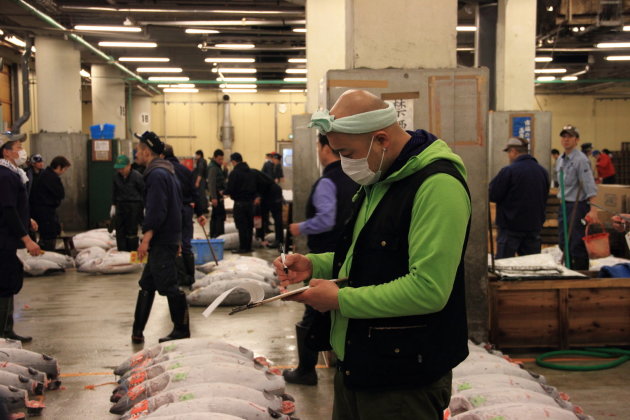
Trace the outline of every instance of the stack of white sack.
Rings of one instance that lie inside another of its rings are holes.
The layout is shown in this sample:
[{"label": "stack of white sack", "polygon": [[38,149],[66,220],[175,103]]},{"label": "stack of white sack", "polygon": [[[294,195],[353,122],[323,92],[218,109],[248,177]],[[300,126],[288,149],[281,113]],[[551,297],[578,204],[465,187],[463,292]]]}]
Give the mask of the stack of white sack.
[{"label": "stack of white sack", "polygon": [[103,229],[96,229],[81,233],[74,236],[73,241],[75,249],[80,250],[86,249],[92,247],[99,247],[105,250],[108,250],[116,246],[115,235],[114,231],[110,234],[107,229],[101,228]]},{"label": "stack of white sack", "polygon": [[592,420],[592,417],[584,415],[581,409],[568,401],[568,397],[553,387],[547,385],[544,377],[524,369],[518,364],[511,361],[499,352],[488,350],[469,341],[470,354],[467,359],[453,370],[452,394],[446,418],[454,420],[488,420],[492,419],[513,420],[544,419],[557,420]]},{"label": "stack of white sack", "polygon": [[131,257],[129,252],[112,249],[105,251],[99,247],[92,247],[84,250],[79,253],[76,258],[78,271],[82,272],[100,274],[120,274],[138,272],[143,269],[143,264],[132,264],[130,261]]},{"label": "stack of white sack", "polygon": [[270,364],[262,357],[255,358],[252,351],[220,341],[201,338],[196,338],[159,344],[135,354],[117,367],[114,373],[121,376],[118,387],[112,393],[111,401],[115,403],[109,411],[114,414],[122,414],[121,419],[158,418],[197,418],[195,413],[204,413],[203,418],[220,420],[235,419],[263,419],[294,420],[290,415],[296,410],[293,398],[285,393],[285,382],[279,370],[266,367]]},{"label": "stack of white sack", "polygon": [[25,273],[32,276],[38,276],[58,272],[62,272],[68,268],[72,268],[75,266],[74,261],[71,257],[50,251],[47,251],[36,257],[31,256],[25,249],[17,249],[17,255],[23,265]]}]

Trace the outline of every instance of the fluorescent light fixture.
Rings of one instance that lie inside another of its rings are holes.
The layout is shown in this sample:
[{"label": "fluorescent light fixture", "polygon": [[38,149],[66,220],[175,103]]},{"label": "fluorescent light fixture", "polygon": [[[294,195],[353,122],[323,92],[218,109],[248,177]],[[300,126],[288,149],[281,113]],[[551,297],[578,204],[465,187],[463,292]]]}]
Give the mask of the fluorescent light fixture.
[{"label": "fluorescent light fixture", "polygon": [[4,31],[0,29],[0,36],[4,35]]},{"label": "fluorescent light fixture", "polygon": [[141,32],[142,28],[135,26],[112,26],[90,25],[75,25],[74,29],[78,31],[96,31],[119,32]]},{"label": "fluorescent light fixture", "polygon": [[623,27],[623,31],[630,31],[630,25],[626,25],[624,26]]},{"label": "fluorescent light fixture", "polygon": [[256,93],[257,91],[257,89],[222,89],[222,92],[227,93]]},{"label": "fluorescent light fixture", "polygon": [[556,80],[555,76],[541,76],[536,79],[538,81],[551,81]]},{"label": "fluorescent light fixture", "polygon": [[189,28],[185,30],[185,33],[192,34],[218,34],[219,32],[218,30],[208,29],[203,29]]},{"label": "fluorescent light fixture", "polygon": [[135,70],[140,73],[181,73],[183,68],[154,67],[139,67]]},{"label": "fluorescent light fixture", "polygon": [[306,33],[306,28],[293,28],[292,31],[298,33]]},{"label": "fluorescent light fixture", "polygon": [[213,63],[253,63],[255,62],[255,58],[239,58],[217,57],[212,57],[210,58],[205,58],[204,62]]},{"label": "fluorescent light fixture", "polygon": [[167,88],[171,86],[172,85],[166,84],[158,84],[157,87],[160,88]]},{"label": "fluorescent light fixture", "polygon": [[258,78],[254,77],[220,77],[215,80],[222,82],[256,82]]},{"label": "fluorescent light fixture", "polygon": [[537,56],[539,57],[535,57],[535,62],[549,62],[553,61],[553,58],[548,56]]},{"label": "fluorescent light fixture", "polygon": [[26,46],[26,42],[19,38],[15,36],[8,36],[4,39],[8,42],[19,47],[25,48]]},{"label": "fluorescent light fixture", "polygon": [[80,74],[82,77],[91,78],[91,76],[89,72],[84,69],[81,69],[80,72]]},{"label": "fluorescent light fixture", "polygon": [[258,71],[254,68],[213,68],[211,71],[214,73],[232,73],[251,74],[255,73]]},{"label": "fluorescent light fixture", "polygon": [[568,69],[564,68],[547,68],[543,69],[535,69],[535,73],[538,74],[559,74],[566,73]]},{"label": "fluorescent light fixture", "polygon": [[605,43],[600,43],[596,44],[596,48],[630,48],[630,42],[603,42]]},{"label": "fluorescent light fixture", "polygon": [[227,44],[217,44],[213,45],[217,48],[230,49],[248,49],[255,48],[255,44],[231,44],[225,43]]},{"label": "fluorescent light fixture", "polygon": [[476,26],[466,25],[457,25],[456,28],[457,31],[464,32],[472,32],[477,31],[477,27]]},{"label": "fluorescent light fixture", "polygon": [[157,43],[153,42],[129,42],[107,41],[102,41],[97,44],[103,47],[117,47],[140,48],[153,48],[157,47]]},{"label": "fluorescent light fixture", "polygon": [[124,62],[170,62],[170,58],[160,57],[121,57],[120,56],[119,61]]},{"label": "fluorescent light fixture", "polygon": [[194,88],[196,87],[195,84],[178,83],[179,84],[158,84],[157,87],[160,88]]},{"label": "fluorescent light fixture", "polygon": [[563,76],[561,79],[561,80],[566,81],[574,81],[578,80],[578,77],[576,76]]},{"label": "fluorescent light fixture", "polygon": [[303,89],[281,89],[280,88],[279,93],[303,93],[306,91]]},{"label": "fluorescent light fixture", "polygon": [[287,77],[283,79],[285,82],[298,82],[305,83],[307,82],[307,78],[288,77]]},{"label": "fluorescent light fixture", "polygon": [[152,76],[147,79],[150,81],[175,81],[173,82],[182,81],[188,81],[190,77],[181,76],[183,77],[177,76]]},{"label": "fluorescent light fixture", "polygon": [[609,61],[630,61],[630,56],[606,56],[605,59]]},{"label": "fluorescent light fixture", "polygon": [[305,74],[307,73],[307,69],[302,69],[292,68],[288,68],[290,69],[286,69],[286,73],[291,74]]},{"label": "fluorescent light fixture", "polygon": [[224,89],[256,89],[258,85],[254,84],[221,84],[220,86],[219,84],[219,88]]},{"label": "fluorescent light fixture", "polygon": [[199,89],[193,88],[167,88],[163,89],[164,92],[179,93],[196,93],[200,90]]},{"label": "fluorescent light fixture", "polygon": [[288,61],[290,63],[307,63],[307,59],[305,58],[289,58]]}]

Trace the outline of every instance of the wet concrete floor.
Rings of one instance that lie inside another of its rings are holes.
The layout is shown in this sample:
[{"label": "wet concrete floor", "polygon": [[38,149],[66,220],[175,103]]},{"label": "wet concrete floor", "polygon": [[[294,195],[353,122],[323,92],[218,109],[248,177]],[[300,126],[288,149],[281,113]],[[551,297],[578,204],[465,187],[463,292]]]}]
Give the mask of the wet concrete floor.
[{"label": "wet concrete floor", "polygon": [[[34,336],[33,342],[24,346],[27,349],[52,355],[60,361],[63,378],[63,389],[46,393],[45,400],[46,408],[41,419],[114,419],[119,416],[109,414],[109,397],[114,386],[112,368],[143,347],[131,345],[130,338],[139,274],[111,275],[90,275],[70,270],[65,273],[42,277],[26,278],[24,288],[16,298],[16,332]],[[207,320],[201,314],[203,308],[191,308],[191,336],[221,339],[252,349],[255,353],[267,356],[276,366],[294,366],[296,362],[294,323],[301,318],[303,306],[292,302],[273,302],[275,303],[228,317],[229,308],[220,308]],[[546,376],[549,384],[570,395],[573,401],[597,419],[605,418],[630,419],[630,362],[611,370],[581,373],[549,370],[527,363],[527,367]],[[335,369],[322,366],[318,370],[320,382],[316,387],[288,385],[287,392],[295,397],[297,410],[295,415],[303,420],[329,419],[332,409],[332,379]],[[145,333],[147,347],[156,344],[159,338],[170,332],[172,326],[165,297],[157,296]],[[276,252],[262,249],[253,255],[271,260],[277,256]],[[511,356],[529,358],[534,354],[512,354]]]}]

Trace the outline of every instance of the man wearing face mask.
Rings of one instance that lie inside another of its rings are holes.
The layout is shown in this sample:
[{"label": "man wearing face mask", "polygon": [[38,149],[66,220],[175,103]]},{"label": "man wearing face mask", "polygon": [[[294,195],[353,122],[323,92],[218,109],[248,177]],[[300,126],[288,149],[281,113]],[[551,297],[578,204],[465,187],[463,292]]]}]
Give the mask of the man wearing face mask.
[{"label": "man wearing face mask", "polygon": [[25,248],[33,256],[38,256],[41,252],[40,247],[28,236],[28,229],[37,230],[37,225],[29,216],[28,196],[26,186],[28,179],[26,173],[17,167],[25,162],[27,155],[21,144],[26,138],[0,134],[0,148],[2,155],[0,163],[0,216],[0,336],[7,338],[15,339],[25,342],[31,341],[31,337],[18,336],[13,330],[13,297],[21,290],[23,282],[23,266],[16,254],[16,250]]},{"label": "man wearing face mask", "polygon": [[[308,304],[321,312],[330,311],[330,329],[314,324],[310,334],[310,347],[323,351],[325,343],[335,350],[339,360],[335,383],[333,419],[380,419],[394,416],[399,419],[441,419],[450,399],[452,371],[468,354],[463,262],[470,222],[471,202],[465,180],[466,170],[460,157],[453,153],[446,143],[424,130],[405,131],[398,125],[395,109],[367,91],[353,90],[344,93],[330,111],[319,111],[312,116],[311,125],[327,135],[331,148],[340,153],[343,172],[362,186],[356,197],[353,213],[334,252],[307,255],[293,254],[286,256],[287,275],[280,259],[273,261],[282,285],[310,280],[310,289],[289,299]],[[324,279],[348,279],[337,284]],[[315,340],[318,331],[323,339]]]}]

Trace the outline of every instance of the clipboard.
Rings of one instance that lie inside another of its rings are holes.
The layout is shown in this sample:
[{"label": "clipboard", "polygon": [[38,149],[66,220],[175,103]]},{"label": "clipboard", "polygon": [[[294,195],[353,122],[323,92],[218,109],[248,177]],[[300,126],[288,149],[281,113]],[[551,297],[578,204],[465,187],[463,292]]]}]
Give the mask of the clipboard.
[{"label": "clipboard", "polygon": [[[305,286],[279,295],[256,302],[251,303],[233,308],[229,313],[229,316],[239,312],[257,307],[262,305],[268,303],[301,293],[309,289],[311,286]],[[342,278],[340,279],[336,279],[328,280],[331,282],[336,283],[347,280],[347,278]]]}]

